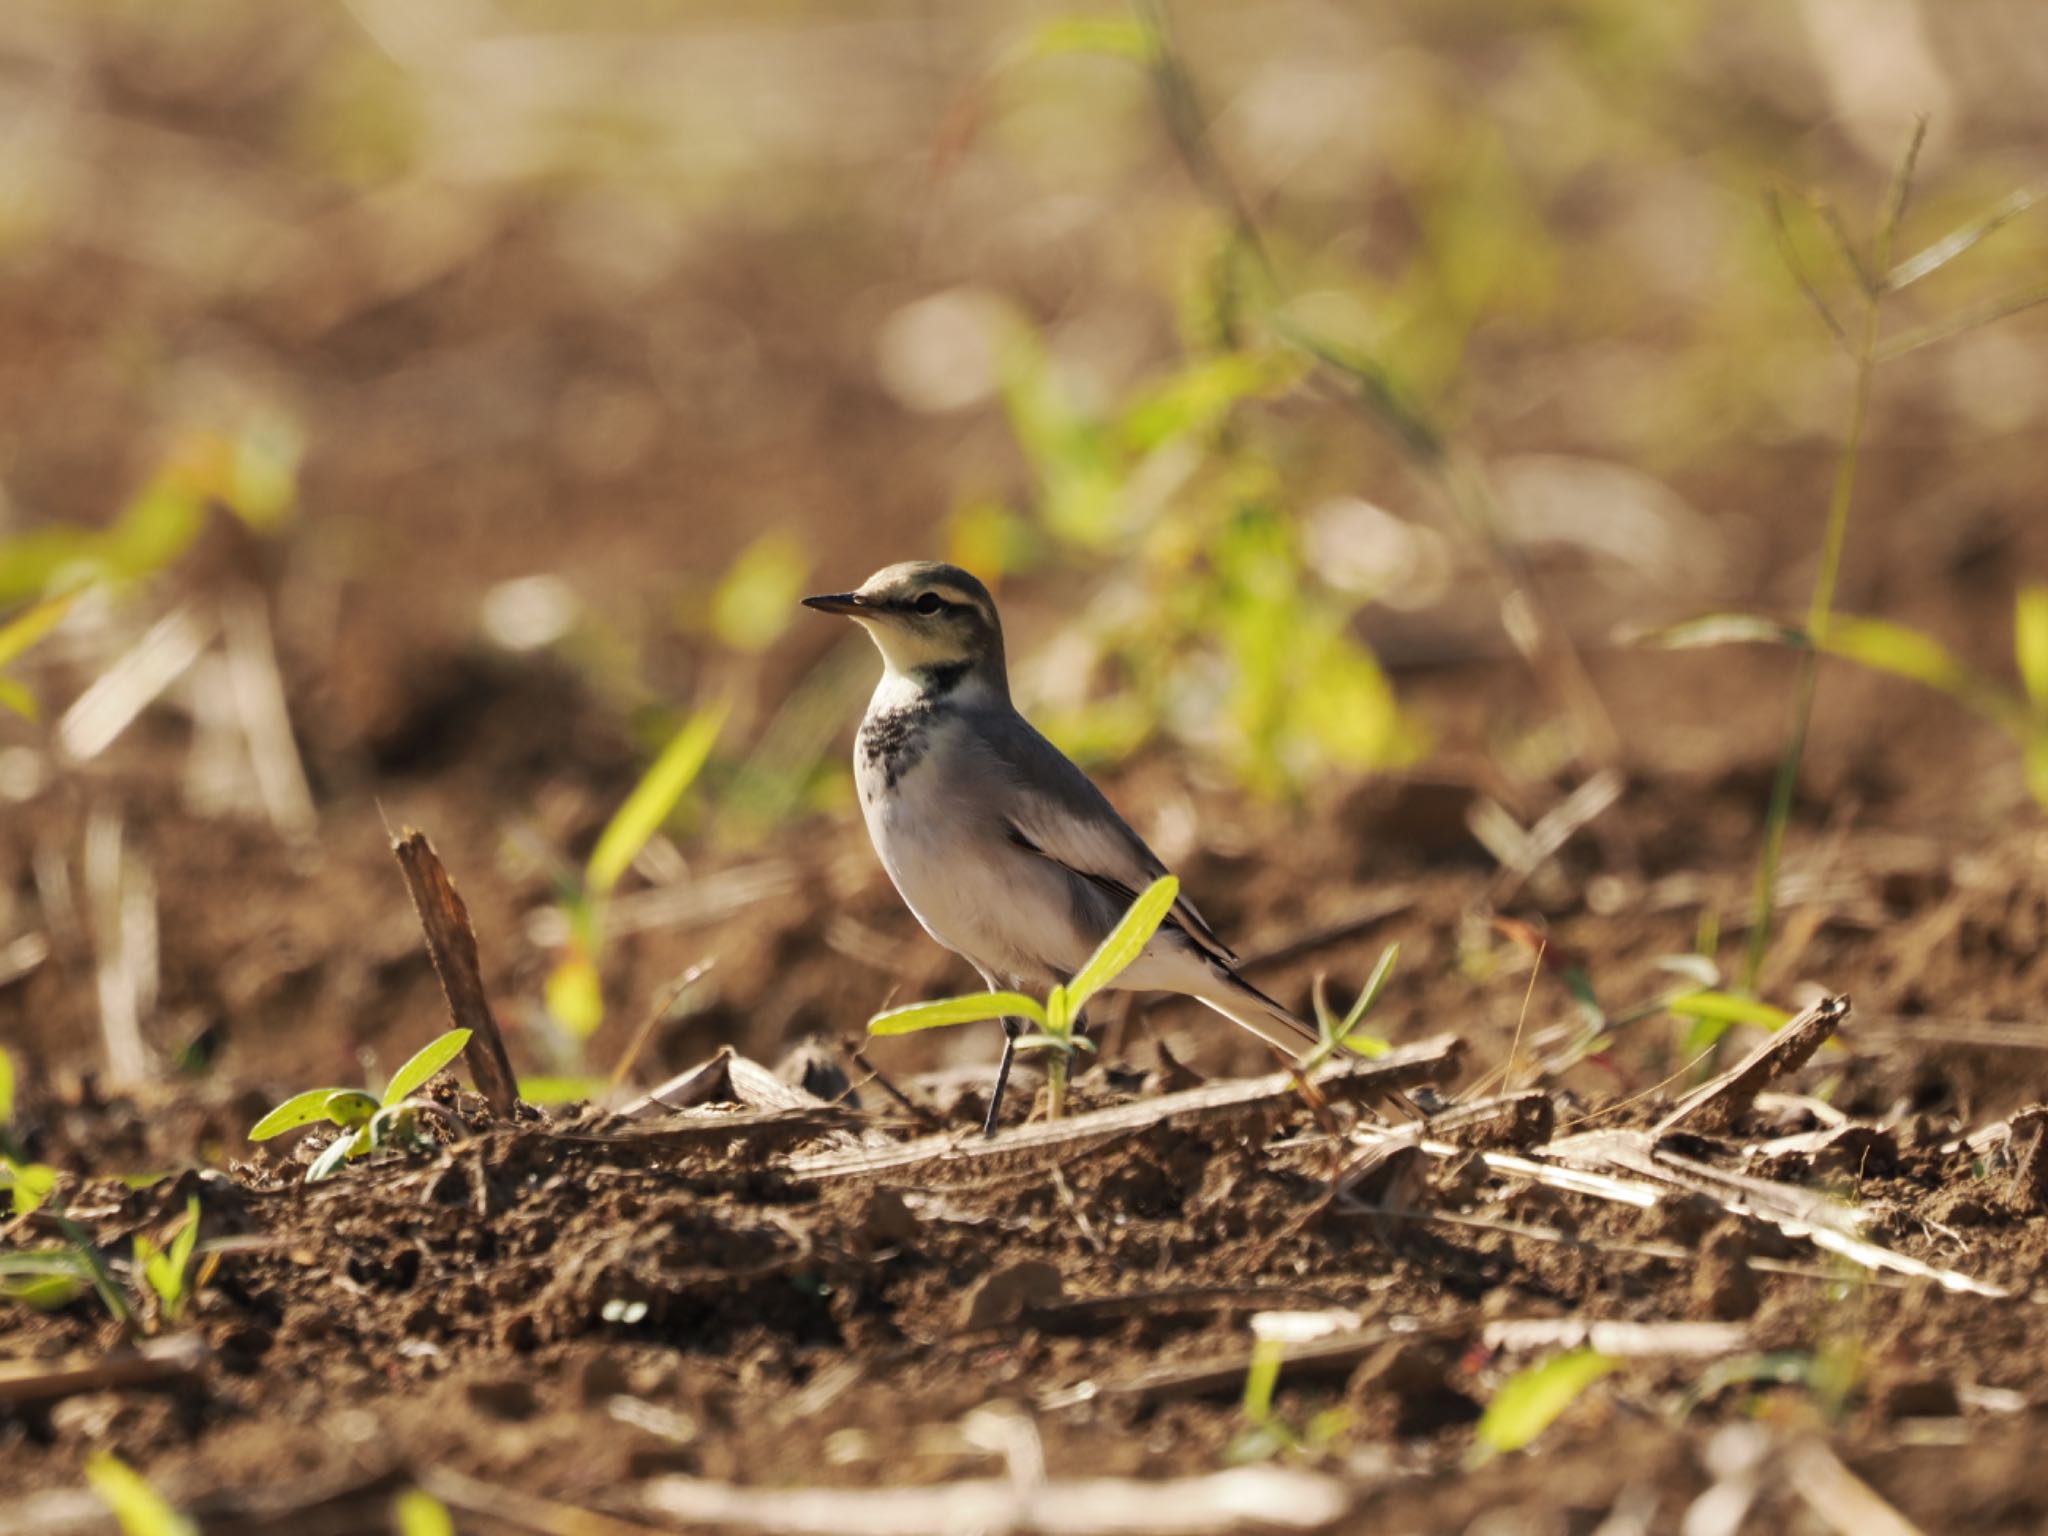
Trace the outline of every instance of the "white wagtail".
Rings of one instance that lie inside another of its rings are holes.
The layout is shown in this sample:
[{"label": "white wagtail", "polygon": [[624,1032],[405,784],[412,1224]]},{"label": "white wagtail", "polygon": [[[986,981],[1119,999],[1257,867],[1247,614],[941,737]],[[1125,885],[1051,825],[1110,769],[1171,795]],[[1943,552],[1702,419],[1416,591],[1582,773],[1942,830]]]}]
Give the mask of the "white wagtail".
[{"label": "white wagtail", "polygon": [[[1043,990],[1074,975],[1143,889],[1167,870],[1086,775],[1018,713],[1010,697],[999,617],[987,588],[968,572],[942,563],[910,562],[880,570],[855,591],[805,598],[804,605],[859,621],[881,652],[885,668],[857,736],[854,756],[859,797],[874,847],[900,895],[930,936],[971,963],[988,987]],[[1235,959],[1184,895],[1143,953],[1113,984],[1120,988],[1190,995],[1293,1057],[1318,1039],[1314,1029],[1238,975]],[[994,1130],[1020,1024],[1012,1019],[986,1122]]]}]

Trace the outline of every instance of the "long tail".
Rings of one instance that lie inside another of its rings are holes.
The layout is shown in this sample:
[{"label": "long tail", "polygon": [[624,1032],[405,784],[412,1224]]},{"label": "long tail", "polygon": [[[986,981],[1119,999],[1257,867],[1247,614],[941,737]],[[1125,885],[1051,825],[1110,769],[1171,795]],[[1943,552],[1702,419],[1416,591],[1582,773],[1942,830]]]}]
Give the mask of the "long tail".
[{"label": "long tail", "polygon": [[1292,1012],[1216,961],[1207,968],[1213,983],[1198,990],[1190,989],[1191,996],[1265,1041],[1293,1061],[1319,1040],[1318,1032]]}]

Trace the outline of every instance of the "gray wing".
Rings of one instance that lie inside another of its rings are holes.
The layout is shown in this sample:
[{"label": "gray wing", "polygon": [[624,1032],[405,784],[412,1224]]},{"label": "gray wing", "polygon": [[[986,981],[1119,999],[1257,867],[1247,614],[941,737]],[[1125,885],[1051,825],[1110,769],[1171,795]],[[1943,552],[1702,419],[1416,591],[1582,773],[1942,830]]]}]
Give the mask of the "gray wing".
[{"label": "gray wing", "polygon": [[[1001,802],[1005,816],[1005,835],[1017,846],[1062,866],[1115,898],[1118,916],[1152,882],[1170,872],[1085,774],[1020,715],[1006,710],[1003,717],[990,718],[976,736],[1009,783]],[[1236,957],[1220,940],[1184,893],[1169,913],[1167,923],[1185,933],[1197,948],[1228,967],[1236,967]]]}]

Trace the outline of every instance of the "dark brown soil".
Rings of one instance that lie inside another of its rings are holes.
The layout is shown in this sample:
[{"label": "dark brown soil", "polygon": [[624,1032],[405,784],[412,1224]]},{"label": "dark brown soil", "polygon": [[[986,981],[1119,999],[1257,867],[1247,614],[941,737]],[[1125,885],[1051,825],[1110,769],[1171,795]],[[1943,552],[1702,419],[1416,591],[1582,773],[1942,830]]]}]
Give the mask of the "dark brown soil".
[{"label": "dark brown soil", "polygon": [[[346,184],[317,177],[260,190],[282,226],[314,232],[282,270],[200,278],[111,239],[9,249],[0,306],[0,473],[29,521],[105,522],[176,437],[178,373],[123,382],[141,350],[272,382],[308,431],[300,514],[287,534],[258,541],[224,514],[196,551],[122,610],[125,625],[261,594],[318,813],[308,838],[192,802],[190,714],[156,707],[100,757],[60,762],[46,723],[0,722],[0,745],[41,753],[47,777],[0,814],[0,939],[46,932],[50,958],[0,985],[0,1036],[22,1079],[11,1135],[124,1278],[136,1233],[163,1235],[198,1196],[208,1268],[185,1321],[166,1326],[138,1287],[135,1339],[89,1293],[51,1315],[0,1302],[6,1368],[118,1357],[149,1335],[203,1340],[204,1363],[162,1388],[0,1403],[4,1499],[80,1486],[89,1454],[112,1449],[210,1523],[298,1530],[384,1530],[391,1491],[448,1472],[649,1521],[633,1489],[664,1472],[764,1487],[888,1487],[1003,1474],[1003,1458],[960,1426],[992,1401],[1028,1416],[1051,1476],[1177,1477],[1225,1466],[1245,1431],[1240,1378],[1147,1387],[1147,1371],[1241,1358],[1258,1312],[1351,1309],[1384,1347],[1283,1376],[1275,1413],[1298,1432],[1334,1408],[1342,1426],[1278,1456],[1348,1490],[1347,1531],[1672,1531],[1757,1428],[1768,1451],[1749,1530],[1827,1529],[1788,1452],[1819,1444],[1922,1531],[2030,1533],[2048,1527],[2048,1142],[2026,1110],[2048,1099],[2048,831],[2007,737],[1929,689],[1830,666],[1786,849],[1787,900],[1760,992],[1788,1004],[1845,992],[1855,1007],[1840,1040],[1779,1085],[1885,1129],[1854,1157],[1744,1161],[1746,1144],[1814,1125],[1762,1112],[1692,1154],[1862,1205],[1886,1248],[2005,1291],[1995,1299],[1865,1270],[1770,1228],[1679,1199],[1639,1212],[1448,1158],[1402,1172],[1405,1215],[1330,1204],[1326,1123],[1295,1100],[1224,1124],[1152,1126],[1073,1158],[822,1180],[790,1169],[790,1153],[974,1126],[995,1043],[978,1032],[866,1045],[867,1059],[922,1106],[913,1122],[853,1054],[877,1008],[973,984],[901,909],[850,811],[809,811],[760,832],[701,823],[677,833],[698,907],[610,948],[590,1070],[607,1073],[676,975],[716,963],[633,1066],[646,1085],[731,1048],[771,1066],[803,1046],[855,1085],[860,1120],[794,1148],[736,1134],[671,1146],[601,1140],[595,1110],[497,1127],[443,1082],[464,1139],[301,1184],[321,1137],[251,1146],[242,1133],[272,1102],[311,1083],[377,1080],[447,1023],[388,833],[424,828],[460,884],[519,1068],[556,1071],[533,1017],[555,951],[531,927],[557,895],[539,848],[579,860],[639,772],[663,708],[728,694],[750,741],[838,635],[806,622],[762,658],[734,658],[672,620],[764,526],[799,530],[827,584],[939,547],[939,515],[970,487],[1020,478],[999,421],[911,414],[874,381],[871,335],[888,305],[956,278],[1010,284],[1051,313],[1047,272],[1097,250],[981,259],[959,230],[906,257],[905,215],[876,220],[815,163],[770,215],[705,217],[658,279],[612,292],[571,256],[593,210],[545,176],[465,195],[449,255],[394,253]],[[1446,1096],[1485,1087],[1518,1035],[1547,1052],[1581,1017],[1558,972],[1576,961],[1615,1015],[1662,994],[1706,927],[1731,968],[1746,937],[1761,820],[1790,699],[1791,661],[1760,649],[1665,653],[1611,647],[1608,617],[1670,618],[1670,595],[1619,596],[1568,564],[1543,571],[1578,631],[1619,740],[1620,799],[1512,887],[1467,826],[1479,795],[1533,824],[1573,782],[1531,762],[1545,707],[1498,631],[1482,572],[1430,615],[1363,618],[1435,749],[1410,773],[1312,784],[1296,804],[1265,804],[1160,748],[1105,777],[1148,835],[1193,821],[1183,881],[1275,995],[1302,1004],[1319,972],[1346,997],[1394,940],[1401,965],[1376,1017],[1392,1042],[1458,1035],[1466,1064]],[[1947,433],[1933,387],[1903,371],[1872,422],[1840,605],[1926,630],[1985,672],[2009,678],[2014,588],[2048,571],[2036,425]],[[170,68],[168,41],[109,17],[65,45],[109,114],[89,184],[113,208],[132,187],[123,146],[202,183],[290,160],[309,64],[357,45],[344,15],[313,23],[239,14],[232,48]],[[1679,606],[1798,610],[1810,585],[1835,444],[1785,425],[1723,437],[1663,470],[1718,531],[1719,574]],[[1488,1347],[1487,1323],[1560,1318],[1738,1323],[1743,1354],[1822,1362],[1802,1383],[1731,1382],[1691,1400],[1708,1366],[1668,1355],[1631,1359],[1575,1401],[1530,1451],[1474,1461],[1475,1419],[1527,1356]],[[113,816],[154,887],[160,962],[146,1083],[108,1081],[82,865],[89,821]],[[1108,1009],[1083,1109],[1269,1068],[1253,1044],[1183,1003]],[[1564,343],[1505,332],[1475,342],[1471,434],[1490,449],[1624,454],[1552,418],[1545,369],[1577,365]],[[1559,1121],[1644,1127],[1685,1088],[1684,1024],[1652,1015],[1550,1084]],[[558,573],[608,622],[591,654],[513,654],[478,638],[477,605],[496,582]],[[609,457],[578,426],[573,402],[610,388],[645,404],[657,429]],[[1004,591],[1019,651],[1055,636],[1076,589],[1070,571]],[[1865,176],[1818,106],[1772,129],[1815,164]],[[955,106],[951,55],[904,72],[926,130]],[[1992,168],[2043,143],[2038,121],[1967,124]],[[34,678],[60,711],[108,657],[57,655]],[[1416,22],[1423,45],[1483,79],[1488,48]],[[48,1212],[0,1223],[0,1252],[61,1241]],[[931,192],[888,160],[868,195],[909,205]],[[1535,925],[1549,945],[1539,977],[1494,917]],[[68,913],[49,910],[52,857],[77,887]],[[1159,304],[1136,324],[1156,353],[1171,329]],[[2012,1118],[2009,1149],[1963,1141]],[[1381,461],[1372,495],[1410,494]]]}]

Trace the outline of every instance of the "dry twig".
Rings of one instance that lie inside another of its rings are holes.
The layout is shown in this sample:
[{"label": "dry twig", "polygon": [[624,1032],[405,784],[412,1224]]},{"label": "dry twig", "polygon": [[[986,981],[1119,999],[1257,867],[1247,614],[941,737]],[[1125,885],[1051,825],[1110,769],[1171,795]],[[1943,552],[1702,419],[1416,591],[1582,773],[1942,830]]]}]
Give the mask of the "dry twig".
[{"label": "dry twig", "polygon": [[467,1053],[479,1089],[497,1117],[511,1119],[517,1100],[516,1080],[503,1039],[483,986],[476,939],[464,903],[424,834],[410,827],[394,840],[393,851],[403,872],[455,1025],[473,1031]]}]

